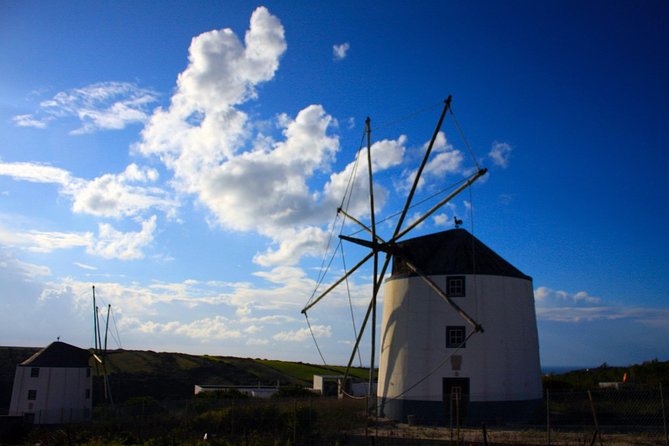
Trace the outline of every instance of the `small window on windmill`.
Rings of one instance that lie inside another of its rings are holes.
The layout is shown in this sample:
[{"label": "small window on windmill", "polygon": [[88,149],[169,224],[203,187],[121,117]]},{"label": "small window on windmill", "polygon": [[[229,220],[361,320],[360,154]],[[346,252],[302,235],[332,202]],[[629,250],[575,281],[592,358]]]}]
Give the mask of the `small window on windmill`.
[{"label": "small window on windmill", "polygon": [[450,276],[446,278],[446,294],[450,297],[465,297],[465,276]]},{"label": "small window on windmill", "polygon": [[32,390],[28,390],[28,395],[27,399],[33,401],[31,400],[36,400],[37,391],[30,389]]},{"label": "small window on windmill", "polygon": [[466,348],[465,339],[465,326],[446,326],[446,348]]},{"label": "small window on windmill", "polygon": [[41,370],[37,367],[32,367],[30,373],[30,377],[39,377],[39,370]]}]

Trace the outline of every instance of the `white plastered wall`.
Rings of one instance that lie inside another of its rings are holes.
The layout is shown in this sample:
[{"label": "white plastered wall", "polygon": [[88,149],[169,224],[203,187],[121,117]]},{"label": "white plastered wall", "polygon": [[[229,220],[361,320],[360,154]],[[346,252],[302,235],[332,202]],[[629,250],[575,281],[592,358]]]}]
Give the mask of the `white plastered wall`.
[{"label": "white plastered wall", "polygon": [[[532,282],[521,278],[484,275],[466,275],[466,297],[452,299],[482,326],[486,332],[473,334],[463,349],[446,348],[446,326],[465,326],[467,336],[474,329],[446,302],[417,277],[393,279],[385,283],[378,394],[382,397],[429,401],[441,401],[443,397],[443,377],[470,378],[470,402],[530,400],[541,398],[542,394],[538,341]],[[461,356],[460,370],[454,370],[448,356],[452,354]],[[430,276],[434,281],[443,286],[447,276]]]},{"label": "white plastered wall", "polygon": [[[82,421],[90,418],[90,412],[92,408],[92,379],[87,372],[88,368],[58,367],[39,367],[39,377],[31,377],[31,366],[17,366],[10,406],[9,415],[22,415],[26,413],[34,414],[35,423],[42,424]],[[28,390],[36,390],[36,396],[34,400],[28,400]],[[86,395],[86,389],[88,389],[88,399]]]}]

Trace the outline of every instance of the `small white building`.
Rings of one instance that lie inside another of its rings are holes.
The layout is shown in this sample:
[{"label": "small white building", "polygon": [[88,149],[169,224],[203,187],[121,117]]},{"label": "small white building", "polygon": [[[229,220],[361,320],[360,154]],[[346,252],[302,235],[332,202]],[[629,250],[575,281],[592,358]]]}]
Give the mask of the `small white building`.
[{"label": "small white building", "polygon": [[[543,397],[532,280],[486,246],[464,229],[455,229],[400,242],[394,257],[392,274],[385,284],[379,370],[378,399],[379,415],[403,422],[412,419],[420,423],[447,425],[452,422],[473,423],[489,420],[498,421],[526,420]],[[483,327],[484,332],[472,334],[474,327],[465,321],[458,312],[406,265],[406,259],[438,285],[454,302]]]},{"label": "small white building", "polygon": [[251,386],[229,385],[202,385],[194,385],[194,396],[204,392],[221,392],[236,391],[254,398],[258,398],[267,399],[279,391],[278,385],[274,386]]},{"label": "small white building", "polygon": [[35,424],[55,424],[87,421],[91,419],[92,403],[92,378],[89,364],[90,352],[63,342],[54,342],[17,366],[12,392],[9,415],[30,417]]},{"label": "small white building", "polygon": [[[342,383],[344,379],[344,375],[313,375],[313,385],[312,390],[317,393],[323,396],[337,396],[341,394],[342,388]],[[369,386],[369,382],[354,380],[353,378],[349,377],[346,384],[345,391],[350,395],[358,397],[367,395]],[[375,390],[378,385],[375,381],[372,385]]]},{"label": "small white building", "polygon": [[338,396],[340,392],[344,375],[313,375],[313,390],[323,396]]}]

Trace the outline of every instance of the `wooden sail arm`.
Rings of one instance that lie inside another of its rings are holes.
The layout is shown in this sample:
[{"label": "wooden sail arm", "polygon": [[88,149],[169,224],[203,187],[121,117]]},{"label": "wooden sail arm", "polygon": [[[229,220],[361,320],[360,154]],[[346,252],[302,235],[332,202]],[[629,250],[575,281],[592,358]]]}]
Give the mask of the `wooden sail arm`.
[{"label": "wooden sail arm", "polygon": [[[342,213],[345,217],[351,220],[357,224],[364,230],[369,233],[372,234],[374,233],[371,228],[370,228],[366,225],[354,217],[349,214],[341,208],[338,208],[337,211],[338,213]],[[384,241],[381,237],[376,234],[376,239],[381,242],[383,243]]]},{"label": "wooden sail arm", "polygon": [[[364,333],[368,320],[373,308],[373,302],[371,299],[360,329],[358,334],[348,362],[344,377],[344,384],[349,376],[352,363],[359,346],[359,344]],[[388,266],[390,262],[391,255],[387,254],[376,284],[374,284],[375,289],[380,289],[381,284],[384,278]]]},{"label": "wooden sail arm", "polygon": [[385,242],[381,243],[375,243],[371,241],[343,235],[340,235],[339,238],[346,241],[365,247],[372,249],[374,251],[380,251],[392,254],[396,251],[396,245],[393,243],[389,243]]},{"label": "wooden sail arm", "polygon": [[350,276],[360,267],[371,258],[374,256],[374,252],[371,252],[366,256],[344,275],[329,287],[318,297],[312,302],[304,307],[301,311],[302,314],[304,314],[317,303],[323,298],[331,291],[344,281]]},{"label": "wooden sail arm", "polygon": [[417,189],[423,171],[426,166],[435,142],[437,138],[447,112],[450,108],[452,97],[450,94],[444,102],[444,106],[441,114],[425,153],[421,163],[415,175],[413,184],[408,196],[401,214],[398,220],[393,236],[393,240],[397,240],[401,236],[400,233],[401,227],[407,214],[409,209],[410,209],[414,194]]},{"label": "wooden sail arm", "polygon": [[474,182],[479,178],[487,173],[487,169],[484,168],[479,170],[473,175],[463,184],[428,211],[422,216],[396,235],[390,242],[396,242],[396,241],[422,223],[433,214]]}]

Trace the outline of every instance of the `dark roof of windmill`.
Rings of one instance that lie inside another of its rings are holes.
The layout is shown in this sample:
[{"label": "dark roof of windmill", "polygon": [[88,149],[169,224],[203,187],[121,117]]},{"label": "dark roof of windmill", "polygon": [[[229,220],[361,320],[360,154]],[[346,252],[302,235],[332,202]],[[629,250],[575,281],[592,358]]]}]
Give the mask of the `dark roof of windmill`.
[{"label": "dark roof of windmill", "polygon": [[410,261],[421,272],[426,275],[479,274],[532,279],[524,274],[467,231],[463,229],[454,229],[398,242],[398,251],[393,257],[392,277],[415,275],[407,265],[406,260]]},{"label": "dark roof of windmill", "polygon": [[62,342],[58,341],[52,343],[36,353],[26,360],[21,363],[20,366],[41,367],[86,367],[89,365],[90,351]]}]

